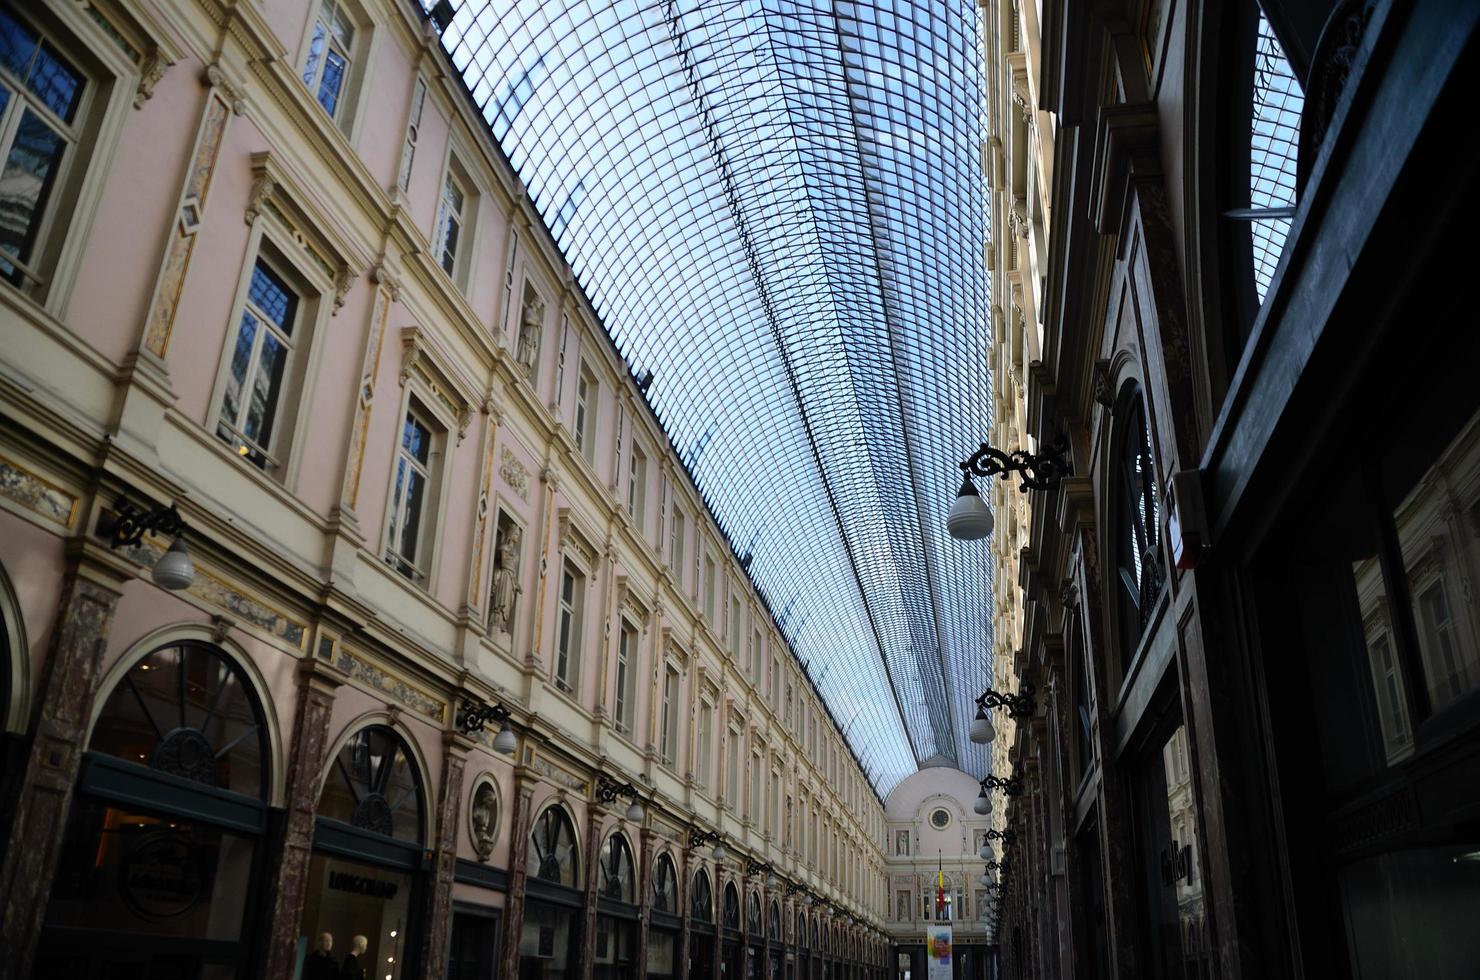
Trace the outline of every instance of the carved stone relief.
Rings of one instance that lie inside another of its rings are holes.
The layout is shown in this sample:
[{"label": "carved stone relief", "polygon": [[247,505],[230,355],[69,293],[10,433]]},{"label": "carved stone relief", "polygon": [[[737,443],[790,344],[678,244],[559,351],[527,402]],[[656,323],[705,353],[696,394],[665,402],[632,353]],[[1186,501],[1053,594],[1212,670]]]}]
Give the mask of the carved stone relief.
[{"label": "carved stone relief", "polygon": [[505,512],[499,511],[498,526],[490,602],[490,625],[493,629],[504,632],[512,632],[516,614],[517,598],[522,590],[519,578],[521,558],[522,530]]},{"label": "carved stone relief", "polygon": [[478,860],[485,862],[489,860],[492,854],[497,832],[498,798],[496,787],[490,777],[484,775],[479,780],[473,792],[469,807],[468,825],[471,842]]},{"label": "carved stone relief", "polygon": [[521,315],[516,358],[526,377],[532,380],[537,367],[546,307],[544,301],[532,287],[526,283],[521,308]]}]

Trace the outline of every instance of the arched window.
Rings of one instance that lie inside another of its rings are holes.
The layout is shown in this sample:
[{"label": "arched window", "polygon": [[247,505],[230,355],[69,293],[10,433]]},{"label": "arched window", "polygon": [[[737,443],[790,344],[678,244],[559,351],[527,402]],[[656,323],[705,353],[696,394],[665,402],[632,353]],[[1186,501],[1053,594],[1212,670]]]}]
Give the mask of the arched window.
[{"label": "arched window", "polygon": [[659,855],[655,863],[653,878],[653,908],[658,911],[676,913],[678,909],[677,885],[675,865],[667,853]]},{"label": "arched window", "polygon": [[528,857],[528,868],[535,877],[569,887],[577,887],[578,863],[576,858],[574,829],[568,816],[557,806],[551,806],[544,811],[535,823],[530,835]]},{"label": "arched window", "polygon": [[109,695],[95,727],[90,748],[167,774],[220,789],[258,797],[266,796],[267,737],[260,708],[242,669],[208,645],[188,642],[156,649],[132,667]]},{"label": "arched window", "polygon": [[1229,376],[1240,358],[1254,320],[1271,285],[1289,233],[1297,197],[1297,167],[1300,154],[1303,93],[1270,26],[1254,0],[1241,0],[1229,5],[1231,21],[1223,35],[1232,75],[1222,87],[1228,136],[1218,162],[1222,167],[1222,213],[1228,253],[1225,280],[1230,291],[1231,329],[1227,330]]},{"label": "arched window", "polygon": [[759,937],[761,930],[761,904],[759,896],[752,890],[748,895],[747,904],[747,925],[749,933],[755,937]]},{"label": "arched window", "polygon": [[624,835],[615,832],[607,839],[600,858],[599,891],[602,897],[635,905],[636,899],[632,853]]},{"label": "arched window", "polygon": [[730,882],[725,885],[723,912],[723,925],[728,928],[736,929],[740,928],[740,901],[738,891],[734,883]]},{"label": "arched window", "polygon": [[[266,844],[269,748],[263,709],[245,672],[223,650],[190,640],[156,649],[133,665],[107,694],[85,755],[47,909],[35,973],[39,976],[105,975],[121,961],[155,963],[182,958],[207,973],[227,975],[261,943],[251,932],[258,919],[252,907],[264,894],[262,853]],[[202,952],[201,936],[213,940]]]},{"label": "arched window", "polygon": [[410,760],[410,751],[400,736],[390,727],[375,725],[356,731],[337,753],[323,788],[318,811],[321,817],[341,821],[357,828],[408,842],[422,842],[423,793],[418,773]]},{"label": "arched window", "polygon": [[781,916],[779,903],[773,899],[770,908],[770,912],[768,922],[768,936],[774,940],[778,940],[782,938],[781,933]]},{"label": "arched window", "polygon": [[1114,529],[1117,569],[1116,586],[1122,665],[1133,655],[1150,617],[1164,580],[1160,543],[1157,486],[1143,396],[1138,385],[1127,385],[1120,399],[1120,408],[1116,415],[1120,430],[1114,444],[1117,448],[1114,492],[1117,505]]},{"label": "arched window", "polygon": [[695,874],[693,879],[691,905],[692,915],[695,919],[705,922],[713,922],[712,889],[710,879],[706,871],[699,869]]}]

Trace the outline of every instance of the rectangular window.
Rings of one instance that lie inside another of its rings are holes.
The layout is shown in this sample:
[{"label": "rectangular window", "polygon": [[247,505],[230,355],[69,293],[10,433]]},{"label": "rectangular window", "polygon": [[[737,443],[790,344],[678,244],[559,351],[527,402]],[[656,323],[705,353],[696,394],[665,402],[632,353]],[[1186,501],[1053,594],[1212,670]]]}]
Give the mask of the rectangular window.
[{"label": "rectangular window", "polygon": [[461,268],[463,264],[460,260],[471,195],[468,191],[468,186],[454,162],[449,165],[439,203],[435,246],[438,263],[447,274],[462,286]]},{"label": "rectangular window", "polygon": [[753,752],[750,769],[749,790],[746,813],[753,824],[759,827],[763,815],[762,788],[762,756]]},{"label": "rectangular window", "polygon": [[80,135],[75,127],[87,80],[48,40],[4,9],[0,9],[0,161],[0,275],[18,287],[40,283],[40,275],[34,268],[48,204]]},{"label": "rectangular window", "polygon": [[594,465],[595,435],[596,422],[595,417],[598,395],[598,387],[595,378],[583,364],[578,375],[574,427],[574,436],[578,449],[586,460]]},{"label": "rectangular window", "polygon": [[733,656],[738,659],[741,655],[741,638],[743,634],[743,622],[741,605],[738,599],[732,599],[730,606],[730,637],[729,644]]},{"label": "rectangular window", "polygon": [[436,506],[434,457],[440,457],[441,430],[414,400],[408,407],[396,459],[385,560],[402,575],[420,584],[426,584],[430,563],[430,529]]},{"label": "rectangular window", "polygon": [[681,588],[683,583],[684,553],[686,530],[686,519],[682,510],[675,507],[673,517],[670,547],[670,567]]},{"label": "rectangular window", "polygon": [[255,263],[240,317],[236,341],[231,352],[217,425],[217,435],[253,464],[266,470],[280,465],[272,454],[280,407],[294,349],[294,335],[299,316],[300,296],[261,256]]},{"label": "rectangular window", "polygon": [[675,747],[679,724],[679,671],[671,664],[667,664],[665,670],[662,692],[663,699],[662,708],[660,750],[663,764],[671,767],[675,764],[676,756]]},{"label": "rectangular window", "polygon": [[779,837],[780,833],[781,807],[781,778],[779,773],[773,770],[770,803],[770,815],[769,830],[773,837]]},{"label": "rectangular window", "polygon": [[696,780],[699,786],[706,789],[709,787],[709,768],[711,760],[713,740],[714,712],[713,704],[706,700],[701,703],[700,709],[698,739],[698,751],[695,767]]},{"label": "rectangular window", "polygon": [[303,77],[305,83],[331,118],[337,118],[347,93],[349,77],[352,70],[355,31],[353,22],[339,0],[323,0],[313,27]]},{"label": "rectangular window", "polygon": [[761,666],[764,656],[763,635],[757,630],[753,633],[749,669],[752,684],[759,688],[761,680]]},{"label": "rectangular window", "polygon": [[740,750],[741,732],[730,728],[727,749],[726,801],[734,809],[738,811],[741,805],[739,797],[740,791],[740,773],[741,763]]},{"label": "rectangular window", "polygon": [[404,144],[399,176],[399,185],[404,192],[408,189],[418,141],[427,88],[425,80],[418,75],[414,87]]},{"label": "rectangular window", "polygon": [[647,477],[647,457],[633,440],[629,472],[627,505],[635,527],[640,532],[645,530],[646,493]]},{"label": "rectangular window", "polygon": [[574,693],[578,681],[584,590],[584,576],[571,562],[565,561],[562,568],[559,597],[555,673],[556,687],[567,693]]},{"label": "rectangular window", "polygon": [[717,623],[716,609],[717,597],[716,566],[712,556],[706,555],[704,561],[704,612],[713,629]]},{"label": "rectangular window", "polygon": [[1437,580],[1419,595],[1422,635],[1421,648],[1424,654],[1430,699],[1435,711],[1442,708],[1468,690],[1472,685],[1468,663],[1457,649],[1449,605],[1442,580]]},{"label": "rectangular window", "polygon": [[632,728],[633,692],[638,647],[637,632],[630,624],[623,620],[619,636],[619,645],[617,662],[614,713],[616,729],[620,732],[630,734]]}]

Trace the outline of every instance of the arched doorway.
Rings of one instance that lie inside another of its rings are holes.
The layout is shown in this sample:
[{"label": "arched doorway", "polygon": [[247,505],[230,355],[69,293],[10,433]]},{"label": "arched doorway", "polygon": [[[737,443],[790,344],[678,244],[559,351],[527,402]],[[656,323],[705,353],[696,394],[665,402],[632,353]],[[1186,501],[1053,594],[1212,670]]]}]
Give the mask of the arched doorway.
[{"label": "arched doorway", "polygon": [[332,941],[330,960],[347,974],[358,967],[372,976],[398,980],[415,975],[416,932],[420,924],[425,810],[423,779],[408,744],[394,728],[374,723],[354,731],[334,755],[321,790],[298,942],[300,963],[310,964],[328,936]]},{"label": "arched doorway", "polygon": [[574,824],[564,809],[555,804],[544,810],[534,823],[528,840],[526,899],[520,945],[520,980],[552,980],[570,975],[575,971],[582,934],[580,925],[583,897],[579,889],[580,865]]},{"label": "arched doorway", "polygon": [[714,912],[711,880],[707,871],[701,868],[693,874],[690,903],[690,934],[688,972],[689,980],[709,980],[712,976],[715,951],[715,935]]},{"label": "arched doorway", "polygon": [[262,704],[245,670],[219,647],[188,640],[155,649],[130,666],[107,694],[87,747],[47,912],[34,976],[41,978],[80,978],[98,976],[251,976],[262,944],[256,933],[262,896],[270,752]]},{"label": "arched doorway", "polygon": [[656,855],[652,874],[652,903],[648,934],[647,953],[647,976],[654,979],[677,976],[679,972],[678,953],[682,922],[680,914],[677,870],[672,857],[666,852]]},{"label": "arched doorway", "polygon": [[637,903],[637,879],[632,852],[625,835],[617,831],[608,837],[599,857],[597,930],[595,948],[595,975],[598,980],[629,980],[636,974],[635,961],[639,907]]}]

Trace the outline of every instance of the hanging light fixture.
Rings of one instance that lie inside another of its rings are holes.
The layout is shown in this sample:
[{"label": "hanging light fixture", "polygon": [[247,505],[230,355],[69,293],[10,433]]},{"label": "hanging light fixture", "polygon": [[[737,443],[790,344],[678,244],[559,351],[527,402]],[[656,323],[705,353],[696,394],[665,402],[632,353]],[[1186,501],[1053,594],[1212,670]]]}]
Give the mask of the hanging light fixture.
[{"label": "hanging light fixture", "polygon": [[984,843],[979,852],[980,858],[985,861],[995,860],[995,852],[990,843]]},{"label": "hanging light fixture", "polygon": [[728,855],[727,849],[722,841],[716,843],[712,853],[713,858],[717,862],[724,862]]},{"label": "hanging light fixture", "polygon": [[993,516],[989,507],[979,494],[968,472],[963,474],[963,481],[957,496],[948,513],[947,528],[949,534],[959,540],[978,540],[990,535],[994,526]]},{"label": "hanging light fixture", "polygon": [[493,747],[496,752],[505,755],[513,755],[518,749],[518,738],[509,722],[505,720],[493,741]]},{"label": "hanging light fixture", "polygon": [[980,815],[986,815],[992,813],[992,803],[984,788],[976,800],[974,806],[975,812]]},{"label": "hanging light fixture", "polygon": [[188,588],[195,581],[195,571],[187,549],[185,538],[187,527],[180,516],[176,505],[145,510],[135,506],[123,495],[116,500],[112,515],[105,514],[98,519],[98,534],[108,537],[110,546],[116,548],[141,544],[146,534],[173,535],[173,540],[169,548],[155,563],[151,576],[156,585],[171,591],[180,591]]},{"label": "hanging light fixture", "polygon": [[630,821],[636,823],[641,823],[645,816],[645,809],[638,800],[634,800],[627,809],[626,814],[626,818]]},{"label": "hanging light fixture", "polygon": [[969,737],[972,742],[978,744],[986,744],[992,742],[996,736],[995,729],[984,708],[979,705],[977,715],[970,726]]}]

